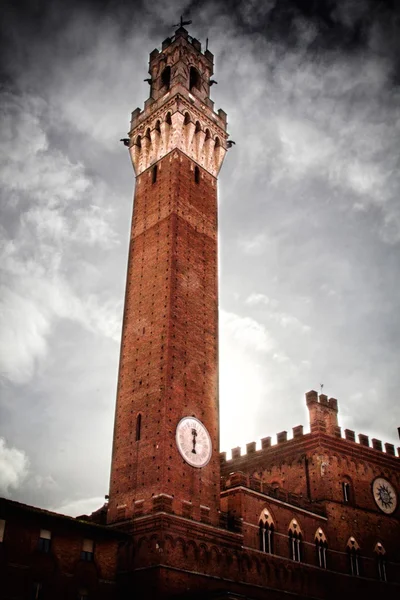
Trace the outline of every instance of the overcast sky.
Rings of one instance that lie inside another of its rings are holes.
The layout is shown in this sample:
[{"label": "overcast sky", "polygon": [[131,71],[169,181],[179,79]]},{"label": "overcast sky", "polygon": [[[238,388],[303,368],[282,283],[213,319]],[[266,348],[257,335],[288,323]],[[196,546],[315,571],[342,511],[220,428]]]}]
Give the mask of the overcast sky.
[{"label": "overcast sky", "polygon": [[309,430],[303,393],[323,383],[326,394],[338,398],[340,425],[398,445],[396,429],[400,422],[399,388],[400,294],[399,278],[400,248],[399,162],[400,156],[400,17],[390,3],[364,0],[177,2],[167,0],[148,2],[36,2],[17,11],[10,0],[2,15],[0,223],[0,493],[14,499],[71,514],[90,511],[101,505],[108,489],[119,345],[134,178],[127,150],[118,141],[129,131],[130,113],[146,99],[148,54],[170,34],[181,13],[194,20],[188,31],[204,43],[207,37],[216,62],[212,99],[228,113],[229,131],[236,144],[227,154],[219,179],[220,219],[220,362],[221,450],[272,435],[302,423]]}]

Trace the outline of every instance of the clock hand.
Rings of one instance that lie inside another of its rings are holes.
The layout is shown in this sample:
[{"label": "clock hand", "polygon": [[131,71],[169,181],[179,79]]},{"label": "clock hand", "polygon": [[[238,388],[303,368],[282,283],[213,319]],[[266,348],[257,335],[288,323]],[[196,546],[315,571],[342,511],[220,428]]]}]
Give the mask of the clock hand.
[{"label": "clock hand", "polygon": [[191,452],[195,454],[196,454],[196,448],[195,450],[196,442],[197,432],[195,428],[193,428],[192,431],[193,438],[192,441],[193,447]]}]

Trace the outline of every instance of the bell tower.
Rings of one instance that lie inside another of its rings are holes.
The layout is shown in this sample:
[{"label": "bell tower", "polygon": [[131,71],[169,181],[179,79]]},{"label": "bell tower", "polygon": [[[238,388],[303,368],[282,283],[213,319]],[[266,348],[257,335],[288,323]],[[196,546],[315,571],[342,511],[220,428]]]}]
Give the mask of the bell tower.
[{"label": "bell tower", "polygon": [[227,149],[226,114],[220,109],[217,114],[209,97],[211,77],[213,73],[213,55],[207,50],[203,53],[199,42],[182,27],[162,43],[162,51],[154,50],[150,55],[149,69],[150,97],[146,100],[144,110],[136,109],[132,114],[128,145],[136,177],[136,183],[127,276],[114,432],[108,515],[108,523],[127,521],[160,511],[212,524],[218,523],[220,469],[219,464],[217,212],[217,177]]}]

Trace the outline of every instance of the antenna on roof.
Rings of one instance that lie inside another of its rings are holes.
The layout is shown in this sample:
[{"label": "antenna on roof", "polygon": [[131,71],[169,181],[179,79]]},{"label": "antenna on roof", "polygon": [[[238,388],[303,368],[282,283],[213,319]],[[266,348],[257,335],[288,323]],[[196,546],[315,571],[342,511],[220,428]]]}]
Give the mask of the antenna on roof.
[{"label": "antenna on roof", "polygon": [[181,28],[185,26],[185,25],[189,25],[192,24],[192,20],[184,21],[183,19],[183,15],[181,15],[180,19],[180,23],[177,24],[172,26],[173,27],[179,27]]},{"label": "antenna on roof", "polygon": [[320,385],[320,389],[321,395],[324,387],[324,385],[322,382]]},{"label": "antenna on roof", "polygon": [[207,37],[206,39],[206,52],[208,49],[208,43],[209,39]]}]

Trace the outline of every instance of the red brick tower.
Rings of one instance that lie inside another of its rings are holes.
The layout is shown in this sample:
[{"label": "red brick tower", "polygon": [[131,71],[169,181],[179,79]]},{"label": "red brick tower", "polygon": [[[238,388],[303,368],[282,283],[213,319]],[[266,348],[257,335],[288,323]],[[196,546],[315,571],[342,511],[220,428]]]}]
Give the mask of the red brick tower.
[{"label": "red brick tower", "polygon": [[136,185],[127,278],[115,422],[108,517],[108,523],[127,521],[160,511],[214,524],[218,523],[220,483],[218,405],[218,301],[217,268],[217,178],[226,150],[226,115],[221,109],[216,114],[209,96],[210,80],[213,70],[213,55],[207,50],[202,54],[201,45],[181,26],[172,38],[164,40],[161,52],[155,50],[151,53],[149,66],[151,93],[143,111],[133,111],[129,139],[129,148],[136,176]]}]

